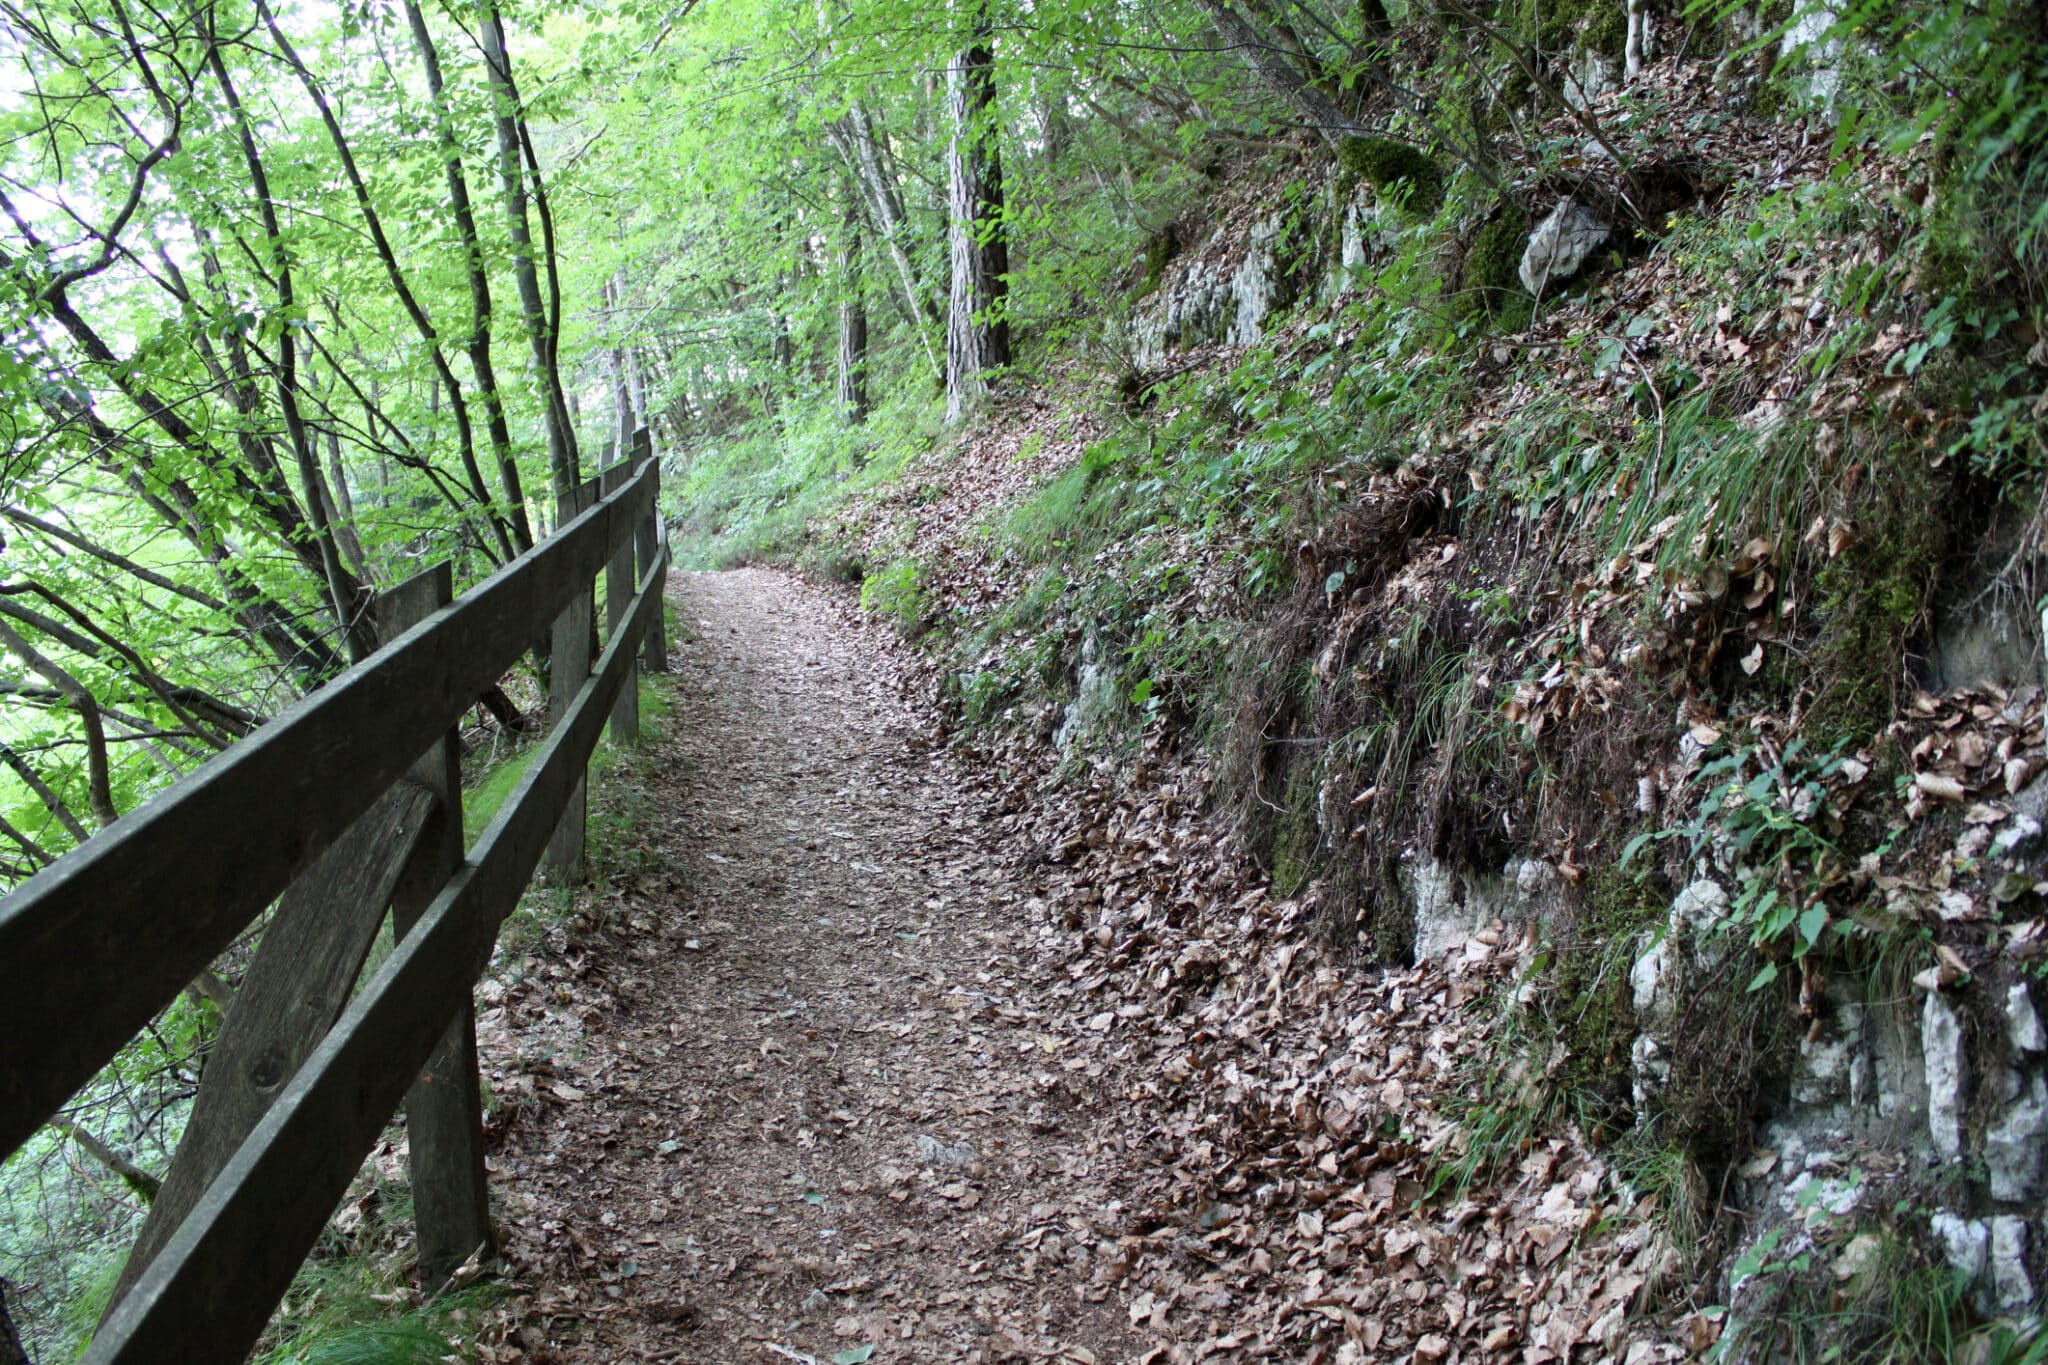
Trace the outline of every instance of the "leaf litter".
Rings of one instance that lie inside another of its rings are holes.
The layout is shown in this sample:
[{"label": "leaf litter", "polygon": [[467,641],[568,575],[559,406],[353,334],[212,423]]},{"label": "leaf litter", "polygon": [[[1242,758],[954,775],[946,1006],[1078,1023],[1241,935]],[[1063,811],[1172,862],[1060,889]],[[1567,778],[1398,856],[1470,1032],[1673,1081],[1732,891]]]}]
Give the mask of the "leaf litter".
[{"label": "leaf litter", "polygon": [[775,572],[677,575],[673,591],[693,632],[679,647],[678,712],[657,756],[643,867],[488,985],[479,1035],[495,1107],[491,1164],[513,1297],[480,1358],[492,1362],[747,1361],[1672,1360],[1686,1350],[1653,1310],[1682,1264],[1639,1198],[1575,1131],[1529,1143],[1512,1168],[1435,1199],[1431,1184],[1464,1139],[1453,1116],[1459,1074],[1499,1015],[1473,1003],[1513,986],[1532,941],[1497,924],[1438,960],[1391,972],[1346,960],[1317,928],[1316,890],[1283,900],[1202,814],[1202,772],[1162,761],[1060,783],[1027,748],[968,755],[944,746],[915,655],[836,596]]}]

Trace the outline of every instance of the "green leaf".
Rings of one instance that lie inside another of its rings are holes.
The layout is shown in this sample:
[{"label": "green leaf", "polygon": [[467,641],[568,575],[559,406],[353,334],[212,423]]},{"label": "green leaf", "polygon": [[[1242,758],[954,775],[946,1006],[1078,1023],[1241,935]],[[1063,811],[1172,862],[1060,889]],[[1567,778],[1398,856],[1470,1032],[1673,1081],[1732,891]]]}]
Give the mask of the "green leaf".
[{"label": "green leaf", "polygon": [[1625,869],[1642,848],[1657,839],[1658,835],[1654,830],[1637,835],[1627,844],[1618,865]]},{"label": "green leaf", "polygon": [[1753,977],[1746,988],[1747,992],[1753,992],[1773,982],[1779,976],[1779,967],[1774,963],[1766,963],[1762,969]]},{"label": "green leaf", "polygon": [[1798,931],[1806,948],[1817,942],[1828,921],[1828,914],[1824,906],[1816,905],[1810,907],[1798,917]]}]

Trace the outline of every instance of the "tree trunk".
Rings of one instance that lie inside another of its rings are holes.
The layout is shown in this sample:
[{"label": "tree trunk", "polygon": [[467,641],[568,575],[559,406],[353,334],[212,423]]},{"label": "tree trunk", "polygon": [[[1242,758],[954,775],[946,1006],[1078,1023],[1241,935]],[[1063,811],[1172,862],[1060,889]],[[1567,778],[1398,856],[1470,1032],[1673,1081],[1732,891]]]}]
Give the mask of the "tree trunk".
[{"label": "tree trunk", "polygon": [[23,1346],[10,1314],[5,1294],[6,1286],[4,1280],[0,1280],[0,1365],[34,1365]]},{"label": "tree trunk", "polygon": [[465,345],[485,408],[487,431],[508,503],[516,547],[521,554],[532,548],[533,540],[507,422],[492,359],[492,302],[484,257],[456,135],[447,110],[442,70],[431,32],[417,0],[405,0],[407,17],[426,76],[445,164],[451,212],[463,244],[472,308],[472,326]]},{"label": "tree trunk", "polygon": [[947,87],[950,118],[948,231],[951,267],[946,343],[947,420],[956,422],[988,388],[992,375],[1012,360],[1005,304],[1009,266],[997,124],[991,28],[985,10],[978,12],[972,41],[947,68]]},{"label": "tree trunk", "polygon": [[858,100],[842,119],[828,126],[828,134],[860,188],[872,222],[889,251],[897,276],[906,317],[920,342],[935,375],[943,373],[940,358],[932,346],[930,333],[942,323],[941,312],[909,253],[909,232],[906,213],[885,139],[877,132],[873,119]]},{"label": "tree trunk", "polygon": [[494,104],[500,178],[512,248],[515,280],[542,393],[550,464],[558,507],[572,495],[580,480],[576,442],[559,372],[555,331],[541,292],[529,224],[520,122],[523,111],[509,61],[502,22],[493,0],[484,0],[479,13],[480,39]]},{"label": "tree trunk", "polygon": [[1198,0],[1225,44],[1237,54],[1257,76],[1292,105],[1334,149],[1347,137],[1367,136],[1369,131],[1336,105],[1311,79],[1288,60],[1280,45],[1258,32],[1252,23],[1225,0]]},{"label": "tree trunk", "polygon": [[644,373],[640,350],[636,347],[628,346],[625,353],[629,402],[632,414],[632,429],[636,431],[649,425],[646,377]]},{"label": "tree trunk", "polygon": [[838,248],[837,400],[844,419],[855,426],[865,423],[869,409],[867,378],[868,327],[861,266],[862,241],[861,217],[850,177],[841,182],[841,230]]}]

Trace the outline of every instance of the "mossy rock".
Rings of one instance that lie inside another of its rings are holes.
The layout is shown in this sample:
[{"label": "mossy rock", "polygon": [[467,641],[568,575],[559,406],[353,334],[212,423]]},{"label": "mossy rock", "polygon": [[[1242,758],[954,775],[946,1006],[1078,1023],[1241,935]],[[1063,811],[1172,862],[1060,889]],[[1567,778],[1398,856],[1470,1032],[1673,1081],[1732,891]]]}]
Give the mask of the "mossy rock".
[{"label": "mossy rock", "polygon": [[1526,215],[1514,204],[1503,202],[1473,236],[1460,262],[1453,304],[1454,314],[1462,319],[1484,319],[1499,331],[1518,331],[1532,315],[1533,300],[1520,282],[1519,267],[1530,229]]},{"label": "mossy rock", "polygon": [[1578,34],[1580,44],[1611,60],[1622,61],[1625,55],[1627,34],[1627,13],[1621,0],[1597,0],[1586,6]]},{"label": "mossy rock", "polygon": [[1405,206],[1412,212],[1427,214],[1443,204],[1444,178],[1441,168],[1424,152],[1408,143],[1386,138],[1348,137],[1340,143],[1337,154],[1344,169],[1373,186],[1382,196],[1405,186]]},{"label": "mossy rock", "polygon": [[1318,863],[1320,836],[1316,806],[1319,787],[1316,762],[1309,753],[1295,755],[1288,764],[1283,810],[1274,833],[1271,858],[1271,876],[1275,892],[1282,897],[1295,895],[1307,885]]},{"label": "mossy rock", "polygon": [[1137,298],[1147,297],[1158,289],[1167,266],[1180,252],[1181,248],[1175,224],[1169,221],[1149,237],[1145,243],[1142,274],[1136,293]]}]

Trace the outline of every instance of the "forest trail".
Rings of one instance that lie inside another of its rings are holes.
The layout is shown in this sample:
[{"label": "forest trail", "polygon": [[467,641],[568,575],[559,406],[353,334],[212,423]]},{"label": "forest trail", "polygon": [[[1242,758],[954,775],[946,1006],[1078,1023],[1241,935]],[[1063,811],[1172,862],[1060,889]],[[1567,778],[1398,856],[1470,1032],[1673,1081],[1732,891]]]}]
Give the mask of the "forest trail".
[{"label": "forest trail", "polygon": [[1092,1123],[1017,990],[1026,938],[1003,865],[1016,863],[975,789],[907,702],[897,643],[829,594],[775,571],[672,575],[679,620],[677,707],[657,755],[639,836],[658,870],[603,911],[610,930],[569,945],[566,964],[549,969],[543,953],[484,1021],[484,1068],[502,1097],[530,1096],[493,1162],[511,1261],[534,1291],[517,1358],[538,1361],[1112,1361],[1141,1357],[1116,1296],[1090,1279],[1099,1232],[1073,1213],[1109,1204],[1089,1151]]}]

